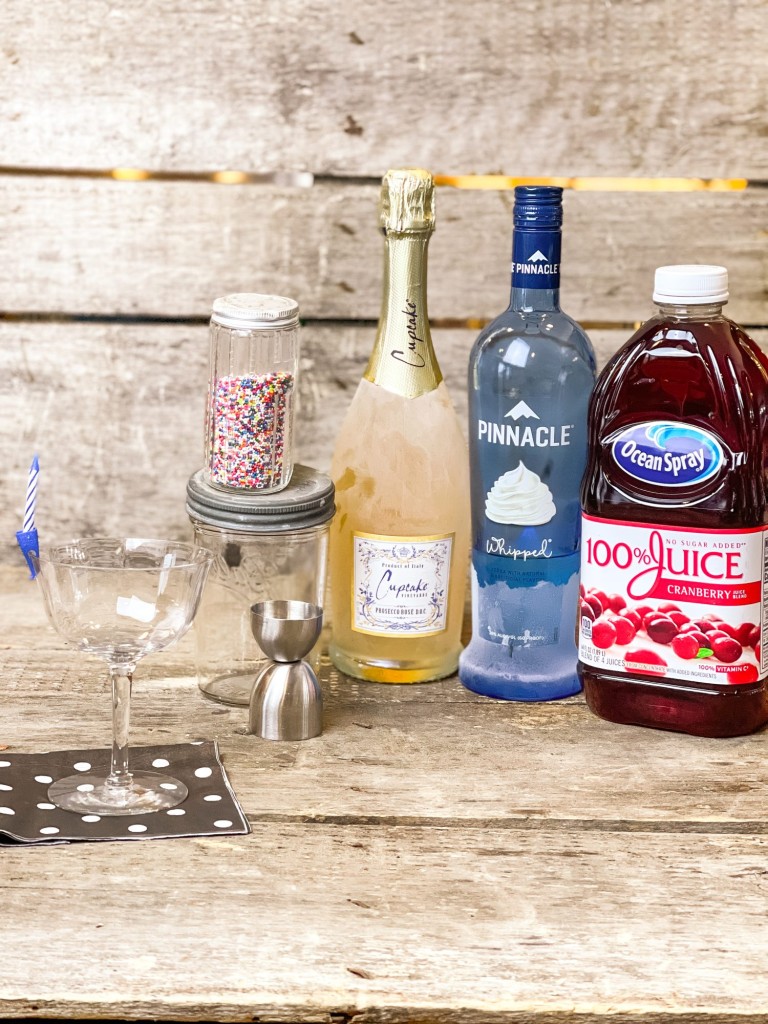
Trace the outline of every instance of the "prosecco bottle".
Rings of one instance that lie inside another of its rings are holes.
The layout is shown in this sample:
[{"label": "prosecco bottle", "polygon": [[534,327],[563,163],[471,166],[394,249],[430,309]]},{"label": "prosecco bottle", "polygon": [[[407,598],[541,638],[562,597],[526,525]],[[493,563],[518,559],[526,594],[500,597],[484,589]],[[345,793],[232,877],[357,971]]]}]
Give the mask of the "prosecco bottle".
[{"label": "prosecco bottle", "polygon": [[336,489],[337,513],[331,528],[330,565],[331,607],[330,659],[342,672],[358,678],[387,683],[414,683],[445,677],[456,670],[460,646],[469,546],[469,494],[466,444],[434,353],[427,312],[427,246],[434,227],[434,186],[430,173],[417,169],[391,170],[383,177],[379,220],[385,235],[384,289],[375,347],[337,438],[331,470]]}]

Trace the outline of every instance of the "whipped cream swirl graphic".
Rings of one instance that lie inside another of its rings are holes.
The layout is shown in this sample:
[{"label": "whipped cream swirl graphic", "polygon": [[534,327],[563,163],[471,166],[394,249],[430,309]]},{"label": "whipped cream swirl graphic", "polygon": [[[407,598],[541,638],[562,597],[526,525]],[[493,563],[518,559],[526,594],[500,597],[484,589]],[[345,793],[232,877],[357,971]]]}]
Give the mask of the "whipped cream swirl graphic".
[{"label": "whipped cream swirl graphic", "polygon": [[486,508],[486,515],[489,520],[505,525],[543,525],[552,519],[556,511],[551,492],[538,475],[530,471],[521,460],[519,466],[498,478],[487,495]]}]

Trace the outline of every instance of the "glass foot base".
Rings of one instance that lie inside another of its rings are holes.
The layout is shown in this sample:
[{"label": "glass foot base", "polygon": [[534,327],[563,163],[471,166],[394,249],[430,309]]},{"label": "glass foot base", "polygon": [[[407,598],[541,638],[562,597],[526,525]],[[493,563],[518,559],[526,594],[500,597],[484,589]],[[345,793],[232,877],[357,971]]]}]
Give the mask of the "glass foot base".
[{"label": "glass foot base", "polygon": [[115,816],[148,813],[168,809],[180,804],[188,794],[188,788],[179,780],[161,773],[149,772],[135,772],[131,787],[121,788],[107,785],[105,777],[92,774],[81,774],[64,778],[51,785],[48,790],[49,799],[60,808],[80,814],[95,814],[101,816]]},{"label": "glass foot base", "polygon": [[261,668],[265,667],[268,661],[259,662],[257,668],[248,673],[233,675],[222,675],[211,679],[204,683],[199,683],[200,690],[208,699],[227,705],[248,707],[256,678]]}]

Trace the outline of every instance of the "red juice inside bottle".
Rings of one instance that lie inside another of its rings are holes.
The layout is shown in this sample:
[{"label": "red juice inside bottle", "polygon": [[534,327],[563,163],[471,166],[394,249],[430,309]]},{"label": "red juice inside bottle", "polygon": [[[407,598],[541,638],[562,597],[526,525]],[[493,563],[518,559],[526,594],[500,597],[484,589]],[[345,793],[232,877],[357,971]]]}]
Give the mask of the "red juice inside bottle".
[{"label": "red juice inside bottle", "polygon": [[766,600],[768,596],[768,359],[742,329],[722,314],[727,295],[727,271],[722,267],[678,266],[657,269],[653,299],[660,309],[615,355],[598,378],[589,410],[589,458],[582,486],[581,600],[579,614],[579,670],[589,708],[604,719],[715,737],[748,734],[768,722],[768,656],[762,639],[767,631]]}]

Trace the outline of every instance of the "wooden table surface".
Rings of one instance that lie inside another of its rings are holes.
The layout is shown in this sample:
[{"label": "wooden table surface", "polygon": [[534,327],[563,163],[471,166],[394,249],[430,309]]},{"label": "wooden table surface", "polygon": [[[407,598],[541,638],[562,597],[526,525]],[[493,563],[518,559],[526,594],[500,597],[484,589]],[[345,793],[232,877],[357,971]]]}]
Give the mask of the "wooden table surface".
[{"label": "wooden table surface", "polygon": [[[325,726],[322,737],[303,743],[270,743],[246,734],[246,713],[204,700],[192,675],[191,644],[188,637],[176,649],[146,660],[137,671],[132,732],[134,745],[217,737],[229,777],[252,825],[250,836],[1,848],[0,1011],[4,1017],[93,1018],[283,1022],[386,1022],[737,1021],[768,1021],[768,870],[767,735],[711,741],[612,725],[592,717],[581,698],[529,706],[484,700],[465,691],[455,679],[403,689],[356,683],[324,670]],[[0,569],[0,749],[28,752],[110,743],[109,700],[101,662],[64,648],[45,620],[39,592],[20,569]]]}]

